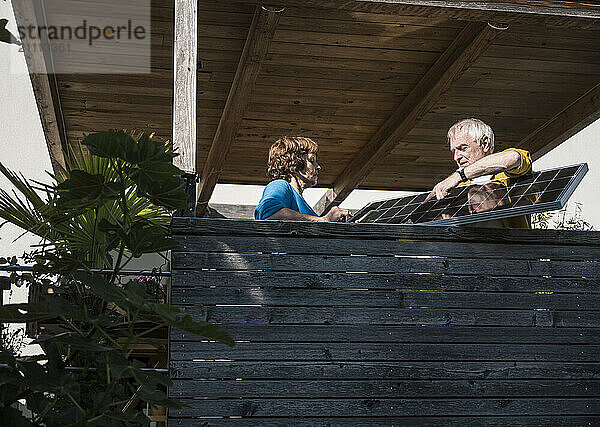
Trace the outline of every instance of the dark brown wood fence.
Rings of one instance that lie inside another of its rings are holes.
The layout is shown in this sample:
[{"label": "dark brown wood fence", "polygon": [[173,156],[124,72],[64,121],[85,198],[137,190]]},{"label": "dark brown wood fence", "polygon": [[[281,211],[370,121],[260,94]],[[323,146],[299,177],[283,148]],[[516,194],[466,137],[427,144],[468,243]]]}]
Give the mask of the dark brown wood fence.
[{"label": "dark brown wood fence", "polygon": [[172,226],[181,246],[172,255],[172,303],[182,306],[197,319],[224,324],[237,343],[233,349],[217,343],[205,342],[176,330],[170,335],[170,370],[174,382],[169,393],[190,406],[169,412],[169,426],[215,425],[266,426],[275,425],[598,425],[600,420],[600,232],[586,232],[304,223],[183,218],[176,218]]}]

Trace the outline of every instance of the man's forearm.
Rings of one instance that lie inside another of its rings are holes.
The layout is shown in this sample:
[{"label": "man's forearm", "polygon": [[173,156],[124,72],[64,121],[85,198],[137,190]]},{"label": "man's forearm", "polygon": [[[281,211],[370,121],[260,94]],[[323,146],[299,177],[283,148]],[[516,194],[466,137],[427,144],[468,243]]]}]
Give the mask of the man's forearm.
[{"label": "man's forearm", "polygon": [[464,168],[465,175],[469,179],[491,174],[498,172],[511,170],[520,166],[521,160],[519,153],[513,150],[508,150],[501,152],[492,154],[483,158]]}]

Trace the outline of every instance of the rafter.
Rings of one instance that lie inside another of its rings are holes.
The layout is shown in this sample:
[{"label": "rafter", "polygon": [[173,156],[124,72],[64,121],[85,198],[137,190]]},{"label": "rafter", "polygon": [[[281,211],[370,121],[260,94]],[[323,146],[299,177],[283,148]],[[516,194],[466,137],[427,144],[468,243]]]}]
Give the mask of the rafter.
[{"label": "rafter", "polygon": [[198,188],[198,196],[196,208],[196,216],[203,216],[211,196],[241,123],[262,64],[278,23],[280,13],[269,11],[265,8],[258,6],[255,11],[233,82],[224,108],[203,170]]},{"label": "rafter", "polygon": [[[63,124],[62,112],[55,80],[49,62],[51,58],[45,56],[46,49],[41,49],[37,41],[29,38],[24,38],[22,47],[28,69],[42,127],[45,137],[49,155],[53,169],[56,173],[58,165],[65,167],[65,161],[63,153],[66,148],[67,141]],[[33,0],[25,0],[13,2],[13,9],[18,25],[25,28],[30,25],[37,26],[37,15],[42,12],[37,10]]]},{"label": "rafter", "polygon": [[561,112],[530,134],[520,142],[518,146],[527,148],[531,152],[534,159],[539,158],[596,120],[600,118],[600,84],[598,84],[564,109]]},{"label": "rafter", "polygon": [[[328,9],[339,9],[353,11],[394,14],[405,14],[435,18],[458,19],[472,21],[537,23],[582,28],[598,28],[600,24],[600,6],[597,2],[585,1],[535,0],[474,1],[470,0],[348,0],[341,2],[337,0],[278,0],[280,6]],[[239,2],[254,4],[269,4],[268,0],[235,0]]]},{"label": "rafter", "polygon": [[334,181],[333,190],[326,193],[316,206],[324,208],[321,213],[342,202],[359,183],[374,169],[375,165],[395,147],[414,127],[420,118],[433,108],[440,96],[460,74],[474,62],[487,48],[499,31],[484,23],[468,23],[451,44],[442,54],[414,88],[398,106],[367,143]]}]

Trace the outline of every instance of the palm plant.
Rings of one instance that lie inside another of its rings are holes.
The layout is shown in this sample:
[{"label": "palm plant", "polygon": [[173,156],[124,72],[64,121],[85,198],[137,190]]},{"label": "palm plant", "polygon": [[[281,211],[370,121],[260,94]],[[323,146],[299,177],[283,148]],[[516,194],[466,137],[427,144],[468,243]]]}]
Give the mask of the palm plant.
[{"label": "palm plant", "polygon": [[[0,171],[12,184],[23,197],[13,196],[0,188],[0,218],[40,237],[43,244],[67,245],[70,252],[79,254],[90,268],[111,268],[113,263],[111,252],[114,242],[98,239],[96,227],[103,220],[115,223],[123,221],[123,212],[120,199],[110,200],[94,209],[85,209],[64,221],[52,217],[53,212],[46,207],[55,205],[57,194],[51,189],[71,178],[71,171],[82,172],[94,176],[101,176],[104,182],[115,182],[119,177],[119,169],[125,168],[124,160],[97,156],[89,153],[79,143],[77,151],[71,147],[64,157],[66,162],[65,167],[60,166],[56,174],[51,175],[55,184],[51,186],[38,183],[34,185],[23,176],[10,171],[0,162]],[[129,215],[144,219],[153,224],[168,227],[171,211],[165,207],[153,203],[146,197],[140,196],[136,190],[136,184],[130,177],[124,174],[126,209]],[[131,132],[129,135],[138,143],[141,137],[148,138],[144,134]],[[172,153],[169,143],[164,143],[164,153]],[[40,192],[46,196],[45,200],[40,196]]]},{"label": "palm plant", "polygon": [[[175,155],[169,145],[154,141],[150,135],[108,131],[86,136],[78,150],[68,153],[69,162],[53,176],[53,185],[34,183],[0,165],[0,171],[15,187],[20,196],[0,189],[0,218],[40,237],[42,243],[29,257],[35,262],[32,273],[19,277],[30,285],[38,284],[55,289],[52,293],[40,293],[40,301],[0,306],[0,323],[21,323],[43,321],[52,324],[36,341],[46,353],[31,359],[0,351],[0,419],[10,419],[13,424],[27,423],[10,407],[17,399],[25,399],[34,414],[33,423],[43,425],[82,425],[88,423],[104,425],[147,421],[139,407],[132,404],[134,398],[146,403],[174,407],[179,404],[165,395],[165,388],[171,381],[163,374],[143,370],[144,364],[132,355],[137,343],[157,344],[149,337],[153,331],[173,327],[233,346],[232,337],[214,325],[195,321],[175,307],[153,301],[145,288],[135,281],[120,284],[119,274],[129,261],[146,253],[159,253],[176,247],[177,243],[169,235],[168,224],[171,210],[185,208],[187,199],[180,176],[182,172],[171,163]],[[14,260],[0,259],[0,264],[14,263]]]}]

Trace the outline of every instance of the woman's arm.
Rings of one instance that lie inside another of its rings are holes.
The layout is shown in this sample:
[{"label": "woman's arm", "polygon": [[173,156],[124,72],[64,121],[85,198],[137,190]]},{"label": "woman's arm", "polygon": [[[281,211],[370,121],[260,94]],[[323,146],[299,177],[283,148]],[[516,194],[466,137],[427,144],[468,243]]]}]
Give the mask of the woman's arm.
[{"label": "woman's arm", "polygon": [[347,219],[349,215],[349,211],[338,207],[333,207],[325,216],[314,216],[298,212],[288,208],[282,208],[270,216],[264,219],[269,220],[281,220],[300,221],[323,222],[336,222]]}]

